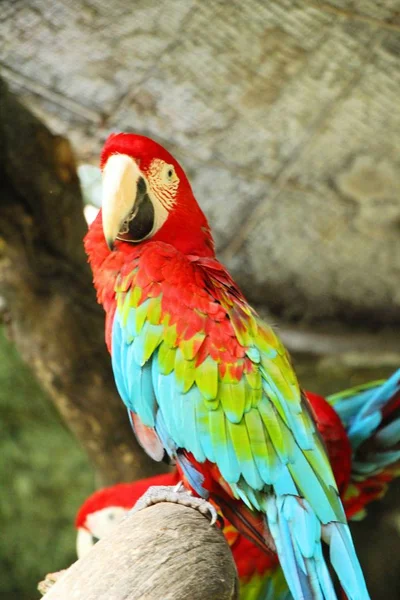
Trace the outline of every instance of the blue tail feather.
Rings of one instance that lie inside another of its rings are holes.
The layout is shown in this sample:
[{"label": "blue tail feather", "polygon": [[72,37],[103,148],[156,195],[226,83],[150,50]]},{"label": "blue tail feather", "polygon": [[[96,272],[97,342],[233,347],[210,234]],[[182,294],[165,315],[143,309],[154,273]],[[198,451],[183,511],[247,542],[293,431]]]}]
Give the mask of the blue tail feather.
[{"label": "blue tail feather", "polygon": [[[400,393],[400,368],[385,381],[374,382],[361,387],[336,394],[327,398],[346,426],[354,455],[352,470],[354,480],[364,480],[383,471],[389,467],[400,461],[400,411],[396,401]],[[365,443],[367,451],[357,452],[360,446]]]},{"label": "blue tail feather", "polygon": [[371,437],[376,431],[380,425],[383,417],[382,412],[394,396],[400,393],[400,369],[399,369],[384,382],[376,382],[354,390],[354,394],[351,394],[351,390],[330,396],[327,399],[334,407],[348,431],[348,435],[354,452],[365,441]]},{"label": "blue tail feather", "polygon": [[390,423],[377,432],[376,437],[376,441],[384,448],[391,448],[400,442],[400,418]]},{"label": "blue tail feather", "polygon": [[341,584],[349,600],[367,600],[369,596],[360,565],[357,558],[355,550],[347,524],[333,522],[323,527],[324,539],[330,545],[330,561],[338,576]]},{"label": "blue tail feather", "polygon": [[[297,600],[338,600],[323,557],[321,539],[321,524],[306,500],[290,495],[280,497],[270,496],[267,502],[267,520],[268,526],[275,543],[280,562],[293,597]],[[350,596],[351,600],[368,600],[368,594],[363,596]],[[366,588],[361,575],[360,589]],[[337,575],[342,576],[340,568]]]}]

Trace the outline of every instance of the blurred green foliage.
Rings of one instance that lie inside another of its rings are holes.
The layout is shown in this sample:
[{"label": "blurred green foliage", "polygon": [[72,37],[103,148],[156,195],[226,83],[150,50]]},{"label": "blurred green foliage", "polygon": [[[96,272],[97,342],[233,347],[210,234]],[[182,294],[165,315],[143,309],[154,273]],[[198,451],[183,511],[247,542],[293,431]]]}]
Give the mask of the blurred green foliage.
[{"label": "blurred green foliage", "polygon": [[12,345],[0,329],[0,479],[1,483],[0,506],[0,597],[10,599],[33,600],[41,595],[36,591],[37,584],[47,572],[56,571],[69,565],[75,560],[75,533],[73,525],[75,513],[82,502],[94,489],[94,472],[84,453],[36,382],[28,367],[23,363]]}]

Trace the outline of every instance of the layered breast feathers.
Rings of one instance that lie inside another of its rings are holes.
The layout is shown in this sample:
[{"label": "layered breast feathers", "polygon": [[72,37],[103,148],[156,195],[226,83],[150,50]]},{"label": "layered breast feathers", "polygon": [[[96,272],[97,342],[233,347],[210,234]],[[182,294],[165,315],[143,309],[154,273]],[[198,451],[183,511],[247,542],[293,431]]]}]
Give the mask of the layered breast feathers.
[{"label": "layered breast feathers", "polygon": [[143,425],[154,430],[169,453],[174,454],[180,448],[190,452],[198,462],[210,461],[216,464],[235,497],[240,498],[250,507],[267,512],[267,492],[271,485],[278,496],[291,495],[305,497],[320,522],[345,521],[335,482],[321,441],[287,354],[277,336],[252,310],[222,265],[214,259],[185,256],[170,246],[158,241],[141,246],[132,262],[120,272],[115,289],[117,306],[112,328],[112,359],[118,389],[128,409],[137,415]]}]

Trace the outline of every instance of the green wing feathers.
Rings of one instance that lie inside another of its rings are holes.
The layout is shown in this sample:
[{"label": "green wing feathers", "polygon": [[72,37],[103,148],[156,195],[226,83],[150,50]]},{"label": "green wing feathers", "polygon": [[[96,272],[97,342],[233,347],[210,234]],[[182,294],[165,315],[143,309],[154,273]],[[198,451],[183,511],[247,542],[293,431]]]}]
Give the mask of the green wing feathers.
[{"label": "green wing feathers", "polygon": [[[230,281],[213,286],[212,275],[201,270],[190,278],[190,269],[185,269],[190,279],[180,285],[181,294],[177,295],[174,286],[160,279],[138,282],[135,271],[121,279],[117,289],[117,309],[113,337],[124,339],[121,361],[133,362],[140,367],[150,363],[154,390],[153,395],[147,391],[151,411],[156,412],[158,406],[173,442],[191,452],[199,462],[209,459],[216,463],[224,479],[231,485],[233,494],[259,510],[262,492],[269,491],[272,485],[278,494],[298,494],[306,499],[323,523],[344,518],[330,466],[285,349],[272,329],[262,322],[247,304]],[[149,422],[149,408],[127,391],[138,389],[138,371],[128,363],[126,368],[120,370],[122,380],[118,388],[125,390],[124,399],[128,407]],[[203,287],[199,286],[199,272],[203,279]]]}]

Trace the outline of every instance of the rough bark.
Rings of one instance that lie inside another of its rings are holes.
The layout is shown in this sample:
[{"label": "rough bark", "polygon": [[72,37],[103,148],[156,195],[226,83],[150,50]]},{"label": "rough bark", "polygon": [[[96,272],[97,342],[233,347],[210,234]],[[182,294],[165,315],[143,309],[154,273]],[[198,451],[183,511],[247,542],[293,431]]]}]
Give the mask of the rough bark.
[{"label": "rough bark", "polygon": [[149,459],[137,445],[131,432],[126,413],[116,391],[104,340],[104,316],[96,301],[82,243],[86,227],[82,210],[82,203],[72,150],[66,139],[54,135],[8,92],[4,84],[0,82],[0,292],[3,313],[8,324],[8,331],[25,361],[30,365],[69,426],[81,442],[106,483],[129,480],[155,472],[159,467]]},{"label": "rough bark", "polygon": [[89,554],[72,565],[44,596],[45,600],[234,600],[237,596],[237,577],[232,555],[222,533],[197,511],[180,505],[162,503],[130,515],[118,525],[110,535],[96,544]]},{"label": "rough bark", "polygon": [[5,75],[26,101],[58,131],[72,140],[80,159],[97,162],[101,144],[110,130],[134,130],[156,138],[173,150],[188,170],[198,199],[210,218],[220,254],[253,302],[261,303],[286,319],[361,321],[363,325],[400,322],[399,266],[400,262],[399,154],[400,116],[398,101],[400,94],[400,21],[398,0],[273,1],[249,0],[177,0],[163,4],[156,0],[99,0],[24,0],[1,0],[4,17],[0,22],[0,60]]}]

